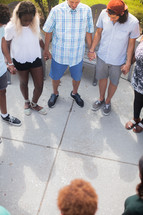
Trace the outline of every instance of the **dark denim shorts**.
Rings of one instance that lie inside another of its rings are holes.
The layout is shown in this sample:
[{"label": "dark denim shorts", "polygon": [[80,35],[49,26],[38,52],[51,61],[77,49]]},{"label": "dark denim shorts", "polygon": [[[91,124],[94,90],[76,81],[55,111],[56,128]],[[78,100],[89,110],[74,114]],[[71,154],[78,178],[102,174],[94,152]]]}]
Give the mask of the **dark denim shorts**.
[{"label": "dark denim shorts", "polygon": [[5,72],[0,78],[0,90],[6,89],[7,87],[7,72]]},{"label": "dark denim shorts", "polygon": [[14,66],[15,66],[17,70],[22,71],[28,70],[32,68],[41,67],[42,65],[42,60],[40,58],[36,58],[36,60],[31,63],[32,62],[21,63],[17,62],[14,58],[13,60]]}]

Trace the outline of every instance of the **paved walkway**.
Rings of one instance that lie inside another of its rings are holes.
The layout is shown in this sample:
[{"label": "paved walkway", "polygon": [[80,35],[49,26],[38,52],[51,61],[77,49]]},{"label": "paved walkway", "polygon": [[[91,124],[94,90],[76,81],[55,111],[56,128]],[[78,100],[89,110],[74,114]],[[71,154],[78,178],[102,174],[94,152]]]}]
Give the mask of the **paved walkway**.
[{"label": "paved walkway", "polygon": [[[19,82],[17,76],[12,76],[12,84],[8,87],[7,92],[9,112],[21,119],[23,123],[21,127],[16,127],[10,126],[2,122],[0,124],[0,134],[3,138],[3,142],[0,146],[0,204],[7,208],[13,215],[59,215],[60,213],[57,208],[56,201],[58,190],[75,178],[82,178],[90,182],[95,188],[99,197],[99,205],[97,215],[121,215],[123,211],[124,203],[125,198],[135,193],[135,189],[136,185],[139,181],[137,164],[140,157],[143,153],[143,133],[137,135],[131,131],[127,131],[124,127],[126,121],[132,117],[132,113],[133,91],[130,83],[123,79],[120,80],[119,87],[112,101],[112,111],[111,115],[107,117],[103,116],[101,110],[94,112],[91,109],[91,105],[98,97],[98,87],[92,86],[92,82],[93,72],[85,68],[79,92],[86,103],[84,108],[79,108],[70,97],[70,93],[72,88],[70,74],[67,72],[61,80],[61,85],[59,89],[60,96],[54,109],[47,108],[47,101],[52,91],[51,81],[49,77],[45,80],[44,90],[39,102],[39,104],[46,106],[48,111],[47,116],[42,116],[35,112],[29,117],[25,116],[23,112],[23,100],[19,88]],[[30,95],[33,89],[33,85],[30,79]]]}]

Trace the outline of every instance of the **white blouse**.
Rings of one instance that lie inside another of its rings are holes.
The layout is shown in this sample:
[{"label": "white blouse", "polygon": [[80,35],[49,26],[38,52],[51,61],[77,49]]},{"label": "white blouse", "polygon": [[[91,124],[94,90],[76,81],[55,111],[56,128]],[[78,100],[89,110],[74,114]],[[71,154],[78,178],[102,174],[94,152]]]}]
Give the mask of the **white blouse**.
[{"label": "white blouse", "polygon": [[11,55],[11,57],[15,59],[16,61],[20,63],[31,62],[31,63],[37,59],[35,58],[41,58],[41,50],[39,42],[39,35],[33,33],[29,26],[27,27],[22,26],[22,30],[19,34],[16,32],[14,24],[11,21],[6,25],[5,30],[5,38],[7,41],[11,41],[10,49]]}]

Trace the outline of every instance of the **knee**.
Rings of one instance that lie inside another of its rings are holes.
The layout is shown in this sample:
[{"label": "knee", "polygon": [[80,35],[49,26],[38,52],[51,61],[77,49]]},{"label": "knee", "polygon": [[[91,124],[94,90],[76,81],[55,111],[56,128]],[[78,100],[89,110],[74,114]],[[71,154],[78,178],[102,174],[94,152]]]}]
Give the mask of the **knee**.
[{"label": "knee", "polygon": [[26,82],[20,82],[20,87],[23,88],[27,88],[28,87],[28,83]]},{"label": "knee", "polygon": [[5,96],[6,94],[6,89],[2,89],[1,91],[0,89],[0,96]]},{"label": "knee", "polygon": [[41,86],[35,86],[35,89],[39,94],[42,93],[43,89],[43,85]]}]

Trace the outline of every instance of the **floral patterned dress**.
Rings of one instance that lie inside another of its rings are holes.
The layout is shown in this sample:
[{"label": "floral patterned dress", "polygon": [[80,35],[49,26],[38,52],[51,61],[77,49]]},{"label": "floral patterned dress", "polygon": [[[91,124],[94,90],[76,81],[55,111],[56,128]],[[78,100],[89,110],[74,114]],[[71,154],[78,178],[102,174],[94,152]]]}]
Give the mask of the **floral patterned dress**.
[{"label": "floral patterned dress", "polygon": [[141,41],[136,50],[135,55],[136,60],[136,64],[132,80],[132,84],[134,88],[134,90],[141,94],[143,94],[143,41]]}]

